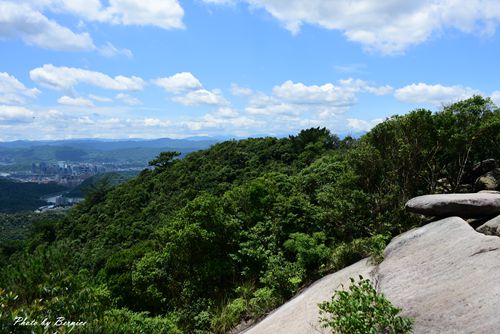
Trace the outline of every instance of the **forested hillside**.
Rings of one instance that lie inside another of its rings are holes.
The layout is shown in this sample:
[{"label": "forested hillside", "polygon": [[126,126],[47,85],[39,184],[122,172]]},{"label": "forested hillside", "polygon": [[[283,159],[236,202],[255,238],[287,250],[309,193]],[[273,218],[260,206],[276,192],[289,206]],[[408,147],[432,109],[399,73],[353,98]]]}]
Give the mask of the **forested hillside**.
[{"label": "forested hillside", "polygon": [[61,192],[67,190],[67,188],[63,186],[54,183],[42,184],[27,182],[20,182],[9,180],[4,178],[0,178],[0,212],[6,213],[10,213],[24,211],[31,211],[36,209],[39,207],[47,204],[45,201],[41,200],[41,197]]},{"label": "forested hillside", "polygon": [[[337,270],[367,256],[381,257],[381,251],[392,237],[421,223],[402,209],[408,198],[428,193],[460,191],[470,171],[475,163],[491,157],[500,160],[500,110],[488,99],[477,96],[448,106],[435,113],[421,109],[389,118],[359,139],[348,137],[341,140],[326,129],[311,128],[284,139],[261,138],[222,142],[209,149],[192,153],[181,159],[172,159],[176,154],[164,154],[154,161],[155,168],[113,188],[107,183],[97,183],[89,190],[85,201],[73,208],[64,219],[41,225],[17,251],[1,249],[0,300],[3,308],[0,321],[0,332],[23,329],[12,324],[15,315],[36,319],[64,317],[72,321],[87,321],[74,332],[83,333],[225,333],[242,321],[261,317],[318,277]],[[42,327],[24,329],[42,332]]]}]

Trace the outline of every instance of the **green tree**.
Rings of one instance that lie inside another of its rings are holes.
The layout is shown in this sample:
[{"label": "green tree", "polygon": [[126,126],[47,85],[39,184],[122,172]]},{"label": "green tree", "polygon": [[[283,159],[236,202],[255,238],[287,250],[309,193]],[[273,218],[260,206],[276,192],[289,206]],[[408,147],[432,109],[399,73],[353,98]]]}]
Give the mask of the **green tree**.
[{"label": "green tree", "polygon": [[401,309],[396,307],[382,294],[377,292],[373,287],[370,281],[360,276],[360,280],[357,282],[352,278],[350,279],[351,283],[347,291],[341,290],[336,290],[330,302],[329,300],[319,304],[320,312],[320,320],[324,328],[329,328],[333,333],[342,334],[405,334],[410,333],[413,325],[412,319],[399,316]]},{"label": "green tree", "polygon": [[172,151],[168,151],[166,152],[162,152],[154,159],[149,162],[149,166],[153,166],[159,169],[164,169],[172,164],[173,160],[181,154],[178,152]]}]

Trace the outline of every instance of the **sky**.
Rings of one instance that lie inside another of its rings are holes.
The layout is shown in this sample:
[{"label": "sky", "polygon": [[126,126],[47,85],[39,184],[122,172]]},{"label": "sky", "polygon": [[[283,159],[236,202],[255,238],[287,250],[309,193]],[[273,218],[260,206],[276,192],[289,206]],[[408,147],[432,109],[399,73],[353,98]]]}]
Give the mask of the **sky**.
[{"label": "sky", "polygon": [[267,135],[284,136],[311,127],[325,127],[340,135],[355,134],[368,130],[391,115],[406,113],[418,107],[438,111],[442,106],[477,94],[490,98],[500,106],[500,38],[497,29],[500,24],[500,1],[495,0],[186,0],[0,0],[0,141],[84,138],[145,138],[207,136],[242,137]]}]

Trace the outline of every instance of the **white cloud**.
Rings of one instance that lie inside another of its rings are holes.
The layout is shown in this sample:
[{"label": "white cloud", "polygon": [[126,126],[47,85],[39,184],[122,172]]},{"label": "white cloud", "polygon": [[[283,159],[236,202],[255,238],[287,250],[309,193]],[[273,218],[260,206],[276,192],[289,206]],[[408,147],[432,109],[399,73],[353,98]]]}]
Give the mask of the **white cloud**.
[{"label": "white cloud", "polygon": [[93,100],[99,102],[111,102],[114,100],[108,97],[104,97],[91,94],[87,96]]},{"label": "white cloud", "polygon": [[251,97],[249,104],[245,109],[247,113],[255,115],[268,115],[291,114],[298,114],[298,108],[294,108],[293,104],[283,102],[283,101],[274,97],[269,96],[262,93],[258,93]]},{"label": "white cloud", "polygon": [[172,122],[168,120],[161,120],[157,118],[146,118],[143,120],[144,126],[149,127],[167,127],[172,125]]},{"label": "white cloud", "polygon": [[133,58],[133,54],[131,50],[125,48],[121,49],[119,49],[109,42],[107,42],[104,46],[100,47],[98,51],[102,55],[106,57],[111,58],[118,55],[122,55],[130,59]]},{"label": "white cloud", "polygon": [[153,80],[153,83],[171,93],[180,93],[184,92],[188,90],[198,89],[202,87],[201,83],[194,75],[189,72],[182,72],[173,75],[169,77],[160,78]]},{"label": "white cloud", "polygon": [[128,25],[150,25],[159,27],[164,29],[183,28],[182,18],[185,13],[177,0],[110,0],[110,6],[105,11],[108,15],[112,23]]},{"label": "white cloud", "polygon": [[120,93],[115,96],[116,99],[121,101],[131,106],[141,105],[141,101],[138,99],[127,94],[121,93]]},{"label": "white cloud", "polygon": [[231,94],[235,96],[249,96],[253,94],[253,90],[249,88],[239,86],[239,85],[233,83],[231,86],[230,91],[231,89]]},{"label": "white cloud", "polygon": [[246,109],[249,114],[270,115],[274,114],[289,115],[310,114],[310,116],[325,118],[331,117],[345,112],[357,102],[357,93],[364,92],[377,95],[383,95],[392,92],[392,87],[388,86],[373,86],[362,80],[347,79],[345,80],[340,80],[339,84],[327,83],[320,85],[307,85],[289,80],[273,88],[274,96],[269,96],[262,93],[258,93],[253,95]]},{"label": "white cloud", "polygon": [[69,51],[98,50],[102,55],[109,57],[121,54],[131,58],[133,53],[127,49],[118,49],[109,43],[97,49],[91,37],[87,32],[77,33],[46,16],[45,13],[49,11],[59,14],[72,14],[80,19],[79,27],[86,27],[82,20],[124,25],[154,26],[164,29],[184,29],[182,20],[184,12],[177,0],[110,0],[103,3],[99,0],[0,0],[0,39],[21,39],[27,44],[49,49]]},{"label": "white cloud", "polygon": [[374,86],[364,80],[349,78],[350,79],[339,80],[341,86],[345,89],[351,90],[353,92],[361,92],[370,93],[379,96],[386,95],[392,93],[394,89],[390,85],[380,86]]},{"label": "white cloud", "polygon": [[467,87],[457,85],[453,86],[444,86],[440,84],[434,84],[434,85],[422,83],[415,84],[415,83],[396,90],[394,94],[399,101],[410,103],[428,103],[438,105],[464,99],[476,94],[481,94],[480,91]]},{"label": "white cloud", "polygon": [[87,21],[94,21],[125,25],[154,26],[165,29],[184,28],[182,21],[184,11],[177,0],[113,0],[105,1],[105,6],[101,0],[29,0],[25,1],[42,10],[50,10],[56,12],[63,12],[70,13]]},{"label": "white cloud", "polygon": [[273,89],[274,94],[283,100],[297,104],[325,104],[339,106],[352,105],[356,99],[353,90],[338,86],[328,83],[320,86],[316,85],[307,86],[302,83],[295,83],[289,80],[279,86],[275,86]]},{"label": "white cloud", "polygon": [[5,104],[22,104],[26,102],[26,98],[34,98],[41,93],[37,88],[27,89],[18,79],[4,72],[0,72],[0,103]]},{"label": "white cloud", "polygon": [[258,121],[248,117],[244,116],[232,118],[219,117],[211,113],[204,115],[201,119],[188,121],[185,124],[189,130],[193,130],[196,131],[213,128],[218,129],[225,129],[234,127],[239,128],[254,128],[265,125],[262,121]]},{"label": "white cloud", "polygon": [[228,107],[222,107],[213,113],[216,117],[225,118],[234,118],[239,116],[239,112],[236,110],[232,108]]},{"label": "white cloud", "polygon": [[371,130],[372,128],[383,121],[383,119],[364,120],[358,119],[348,118],[347,121],[347,126],[348,128],[357,132],[363,132]]},{"label": "white cloud", "polygon": [[75,98],[67,96],[63,96],[58,99],[58,103],[63,105],[81,107],[91,107],[95,106],[93,104],[90,100],[82,98],[77,97]]},{"label": "white cloud", "polygon": [[42,67],[36,68],[30,71],[30,76],[32,80],[44,86],[58,90],[67,90],[72,88],[79,83],[85,83],[106,89],[117,90],[128,90],[135,91],[142,90],[145,83],[143,79],[135,76],[129,77],[120,75],[113,78],[103,73],[78,68],[68,67],[57,67],[51,64],[46,64]]},{"label": "white cloud", "polygon": [[34,112],[24,107],[18,106],[14,106],[0,105],[0,122],[30,122],[34,115]]},{"label": "white cloud", "polygon": [[[367,0],[310,0],[306,1],[302,0],[242,0],[254,7],[264,9],[281,22],[286,28],[295,34],[299,32],[301,25],[310,24],[343,32],[348,40],[362,44],[368,50],[374,50],[387,54],[402,52],[410,46],[419,44],[449,28],[453,28],[468,33],[492,34],[500,21],[500,3],[496,0],[416,0],[412,1],[390,0],[381,1]],[[209,3],[226,3],[229,1],[203,0]]]},{"label": "white cloud", "polygon": [[26,43],[30,45],[35,45],[44,48],[56,50],[72,51],[91,50],[95,49],[92,39],[88,33],[76,33],[52,20],[50,20],[41,13],[33,9],[28,5],[4,1],[0,1],[0,39],[21,39]]},{"label": "white cloud", "polygon": [[500,91],[495,91],[491,94],[491,98],[494,103],[499,107],[500,107]]},{"label": "white cloud", "polygon": [[220,94],[222,93],[218,90],[214,90],[210,91],[205,89],[200,89],[191,91],[184,95],[180,96],[176,96],[172,98],[173,101],[187,106],[208,105],[226,105],[230,103]]}]

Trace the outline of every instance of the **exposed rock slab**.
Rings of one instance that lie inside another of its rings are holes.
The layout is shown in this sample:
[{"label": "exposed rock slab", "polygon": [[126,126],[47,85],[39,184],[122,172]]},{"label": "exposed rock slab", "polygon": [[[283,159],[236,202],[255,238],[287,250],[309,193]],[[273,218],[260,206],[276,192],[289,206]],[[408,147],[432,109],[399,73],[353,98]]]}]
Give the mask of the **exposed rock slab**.
[{"label": "exposed rock slab", "polygon": [[500,215],[488,221],[482,225],[477,228],[476,231],[482,233],[486,235],[490,235],[499,236],[500,238]]},{"label": "exposed rock slab", "polygon": [[318,322],[318,303],[331,298],[333,291],[339,288],[341,284],[349,285],[348,278],[360,275],[370,278],[377,283],[377,288],[385,294],[394,304],[403,309],[403,315],[415,318],[414,334],[449,334],[453,333],[484,334],[498,333],[500,326],[500,238],[477,233],[462,218],[450,217],[407,232],[395,238],[386,248],[384,261],[374,269],[366,259],[340,271],[325,277],[279,308],[258,324],[244,332],[250,334],[304,334],[329,333]]},{"label": "exposed rock slab", "polygon": [[263,320],[248,330],[241,332],[247,334],[282,334],[331,333],[327,330],[322,328],[319,321],[319,311],[318,304],[326,300],[330,300],[335,290],[339,289],[343,285],[347,288],[350,283],[349,278],[361,275],[366,278],[370,278],[370,273],[374,268],[368,259],[364,259],[342,270],[324,277],[316,282],[301,293],[277,309]]},{"label": "exposed rock slab", "polygon": [[465,218],[479,217],[500,214],[500,194],[484,193],[464,193],[462,194],[440,194],[419,196],[409,200],[406,204],[406,209],[412,212],[425,215],[441,217],[458,216]]},{"label": "exposed rock slab", "polygon": [[378,268],[379,288],[395,305],[403,308],[403,315],[415,317],[415,334],[450,333],[497,333],[500,327],[500,238],[478,234],[463,220],[457,217],[451,217],[427,225],[421,228],[409,231],[395,238],[386,249],[385,258]]}]

